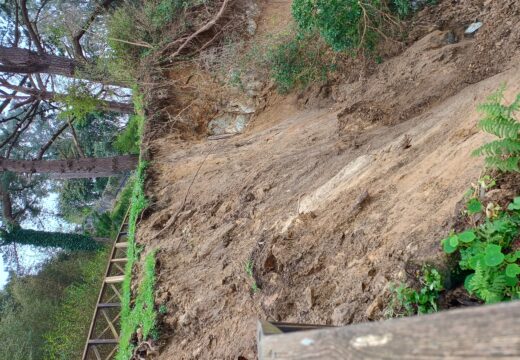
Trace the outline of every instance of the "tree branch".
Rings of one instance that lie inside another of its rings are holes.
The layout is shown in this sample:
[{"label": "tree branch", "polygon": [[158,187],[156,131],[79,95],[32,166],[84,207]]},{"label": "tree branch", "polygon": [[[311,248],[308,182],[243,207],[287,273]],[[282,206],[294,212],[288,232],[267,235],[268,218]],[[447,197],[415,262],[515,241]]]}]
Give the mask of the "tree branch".
[{"label": "tree branch", "polygon": [[222,5],[219,11],[214,18],[207,23],[187,38],[179,47],[170,57],[170,61],[173,61],[174,58],[178,56],[187,45],[200,34],[212,28],[216,23],[220,19],[224,13],[229,2],[229,0],[224,0]]}]

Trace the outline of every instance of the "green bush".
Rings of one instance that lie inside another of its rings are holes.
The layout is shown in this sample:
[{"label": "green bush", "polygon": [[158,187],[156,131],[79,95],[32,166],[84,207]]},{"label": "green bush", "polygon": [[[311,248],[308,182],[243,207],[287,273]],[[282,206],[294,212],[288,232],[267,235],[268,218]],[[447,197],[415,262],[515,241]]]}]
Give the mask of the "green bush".
[{"label": "green bush", "polygon": [[0,348],[0,359],[21,360],[67,359],[80,359],[88,328],[99,290],[99,282],[92,282],[94,276],[100,281],[107,261],[107,251],[91,253],[76,253],[72,254],[62,253],[46,262],[37,274],[20,276],[12,274],[5,288],[0,291],[0,337],[2,341]]},{"label": "green bush", "polygon": [[139,126],[141,119],[139,115],[132,115],[129,120],[124,130],[117,137],[114,143],[114,148],[116,148],[119,152],[129,154],[138,154],[140,149],[139,148]]},{"label": "green bush", "polygon": [[101,214],[94,214],[94,228],[96,236],[101,237],[115,238],[123,221],[127,211],[129,209],[135,180],[135,178],[131,177],[126,184],[117,197],[115,205],[112,211]]},{"label": "green bush", "polygon": [[406,0],[396,0],[388,2],[383,0],[294,0],[292,6],[292,14],[302,32],[312,31],[317,29],[326,42],[336,51],[368,49],[373,50],[379,38],[389,31],[393,31],[398,22],[392,11],[400,15],[407,15],[410,10],[410,2]]},{"label": "green bush", "polygon": [[386,311],[386,316],[389,317],[409,316],[417,314],[426,314],[438,311],[437,305],[439,294],[443,289],[442,278],[439,272],[435,269],[429,266],[423,266],[422,275],[420,279],[421,287],[418,291],[404,284],[391,286],[392,297]]},{"label": "green bush", "polygon": [[267,50],[267,62],[269,65],[271,77],[275,82],[280,93],[286,93],[297,87],[304,87],[313,81],[318,79],[325,80],[330,72],[334,70],[335,66],[330,57],[327,53],[327,49],[317,36],[309,33],[308,34],[295,36],[291,34],[280,42],[278,42]]},{"label": "green bush", "polygon": [[[464,285],[469,294],[473,294],[486,303],[492,303],[520,298],[520,289],[518,278],[520,271],[520,251],[514,249],[513,245],[520,234],[520,197],[516,197],[505,212],[496,207],[487,212],[487,216],[484,222],[478,226],[458,234],[452,234],[447,238],[442,240],[443,249],[448,254],[455,254],[461,257],[458,262],[458,270],[466,274]],[[472,202],[473,209],[477,210],[476,202]]]},{"label": "green bush", "polygon": [[498,91],[493,94],[488,98],[487,102],[479,106],[479,110],[485,114],[485,117],[480,121],[478,125],[480,129],[499,138],[499,139],[484,145],[472,152],[474,156],[485,156],[486,165],[491,168],[495,168],[504,171],[509,171],[520,172],[519,162],[520,158],[520,122],[515,118],[515,114],[520,108],[520,93],[516,98],[514,102],[509,105],[503,105],[505,87],[501,87]]},{"label": "green bush", "polygon": [[81,357],[87,336],[90,323],[97,300],[98,292],[102,282],[107,261],[108,251],[99,251],[91,260],[81,263],[79,268],[80,274],[80,280],[67,287],[63,295],[63,299],[53,319],[52,328],[46,335],[45,356],[45,360],[61,360],[78,359]]}]

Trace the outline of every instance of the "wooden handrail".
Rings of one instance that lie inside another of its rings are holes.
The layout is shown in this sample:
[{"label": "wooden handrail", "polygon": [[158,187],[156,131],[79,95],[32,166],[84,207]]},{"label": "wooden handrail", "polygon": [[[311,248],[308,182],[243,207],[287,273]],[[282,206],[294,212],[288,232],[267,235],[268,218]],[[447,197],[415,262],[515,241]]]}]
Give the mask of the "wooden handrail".
[{"label": "wooden handrail", "polygon": [[474,307],[442,312],[431,315],[427,315],[354,325],[343,327],[302,331],[285,333],[268,328],[277,325],[259,321],[258,356],[260,360],[275,359],[285,360],[294,359],[302,360],[309,359],[367,359],[440,359],[444,358],[455,359],[520,359],[520,301],[495,305]]},{"label": "wooden handrail", "polygon": [[[116,265],[120,268],[119,263],[126,262],[127,258],[120,258],[116,257],[118,249],[124,249],[128,247],[128,242],[117,242],[121,239],[122,235],[126,235],[125,227],[128,228],[128,221],[130,209],[128,209],[112,246],[102,285],[99,293],[94,312],[90,325],[88,335],[81,360],[87,360],[90,348],[92,348],[96,359],[99,358],[99,350],[95,345],[113,345],[114,347],[110,352],[106,359],[111,359],[120,340],[115,335],[117,332],[114,326],[115,321],[119,318],[119,312],[115,318],[110,319],[104,309],[114,309],[121,308],[121,303],[101,303],[106,289],[110,286],[119,298],[120,294],[115,285],[122,282],[125,276],[122,275],[110,276],[111,265]],[[93,338],[95,326],[97,320],[100,314],[101,314],[109,326],[99,334],[100,337],[106,333],[107,329],[110,329],[115,337],[110,339],[106,338],[103,339]]]}]

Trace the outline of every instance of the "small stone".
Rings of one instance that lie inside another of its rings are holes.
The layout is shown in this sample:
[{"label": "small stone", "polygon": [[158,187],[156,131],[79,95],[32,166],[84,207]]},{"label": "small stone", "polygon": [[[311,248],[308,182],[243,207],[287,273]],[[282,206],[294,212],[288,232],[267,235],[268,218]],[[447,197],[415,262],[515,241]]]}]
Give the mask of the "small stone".
[{"label": "small stone", "polygon": [[474,22],[466,29],[464,34],[467,36],[473,36],[483,25],[483,23],[481,22]]},{"label": "small stone", "polygon": [[314,294],[312,288],[308,287],[307,287],[304,292],[304,306],[306,310],[311,310],[314,305]]},{"label": "small stone", "polygon": [[186,313],[180,316],[178,321],[179,325],[183,326],[187,326],[192,323],[191,322],[190,316]]}]

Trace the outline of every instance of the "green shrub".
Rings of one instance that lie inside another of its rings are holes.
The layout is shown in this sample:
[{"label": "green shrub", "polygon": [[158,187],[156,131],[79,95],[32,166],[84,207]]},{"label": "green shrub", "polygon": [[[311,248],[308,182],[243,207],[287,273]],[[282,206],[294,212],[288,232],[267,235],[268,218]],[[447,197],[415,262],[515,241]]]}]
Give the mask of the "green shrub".
[{"label": "green shrub", "polygon": [[438,311],[437,305],[439,294],[443,289],[442,278],[439,272],[435,269],[429,266],[423,266],[422,275],[420,279],[421,287],[418,291],[410,287],[405,284],[401,284],[397,286],[392,286],[391,290],[393,294],[386,312],[386,317],[409,316],[417,314],[426,314]]},{"label": "green shrub", "polygon": [[392,14],[392,10],[401,15],[407,15],[410,10],[410,2],[406,0],[396,0],[389,2],[382,0],[294,0],[292,6],[292,13],[301,32],[309,32],[317,29],[326,42],[336,51],[368,49],[373,50],[379,38],[385,36],[385,32],[393,32],[399,20]]},{"label": "green shrub", "polygon": [[327,49],[316,35],[308,34],[296,36],[292,34],[287,37],[281,42],[277,43],[267,50],[267,62],[270,68],[270,75],[275,82],[280,93],[286,93],[297,87],[303,87],[307,85],[311,82],[318,79],[325,80],[329,72],[333,71],[335,67],[327,53]]},{"label": "green shrub", "polygon": [[488,98],[487,102],[479,106],[479,110],[485,115],[478,125],[480,129],[499,138],[499,139],[484,145],[472,152],[474,156],[485,156],[486,165],[491,168],[495,168],[504,171],[509,171],[520,172],[519,162],[520,158],[520,140],[519,136],[520,130],[520,122],[515,118],[515,114],[520,108],[520,93],[516,98],[514,102],[509,105],[503,105],[505,87],[501,87],[498,91],[493,94]]},{"label": "green shrub", "polygon": [[[46,262],[37,274],[18,276],[12,273],[6,286],[0,292],[0,337],[2,341],[0,348],[0,359],[19,360],[63,359],[80,359],[98,292],[101,278],[106,265],[107,251],[95,252],[61,253]],[[97,278],[97,282],[91,279]]]},{"label": "green shrub", "polygon": [[517,277],[520,273],[520,251],[514,249],[513,244],[520,233],[520,197],[516,197],[508,207],[506,211],[501,211],[496,205],[491,211],[487,211],[488,216],[481,225],[458,234],[452,234],[447,238],[442,240],[443,249],[448,254],[455,254],[460,256],[457,269],[467,274],[463,285],[469,293],[473,294],[486,303],[493,303],[520,298],[520,288]]},{"label": "green shrub", "polygon": [[129,120],[123,132],[118,135],[114,143],[114,148],[116,148],[119,152],[129,154],[138,154],[140,149],[139,148],[139,125],[141,121],[141,117],[138,115],[132,115]]},{"label": "green shrub", "polygon": [[97,301],[98,292],[102,282],[107,261],[108,251],[100,251],[91,259],[81,264],[80,269],[81,279],[66,288],[63,298],[58,310],[54,316],[53,325],[52,329],[46,334],[45,359],[50,360],[58,360],[78,359],[81,357],[93,312]]},{"label": "green shrub", "polygon": [[119,230],[119,228],[123,220],[130,205],[135,178],[131,177],[126,184],[117,197],[115,205],[112,211],[101,214],[94,214],[94,227],[95,235],[99,237],[104,237],[115,238]]}]

